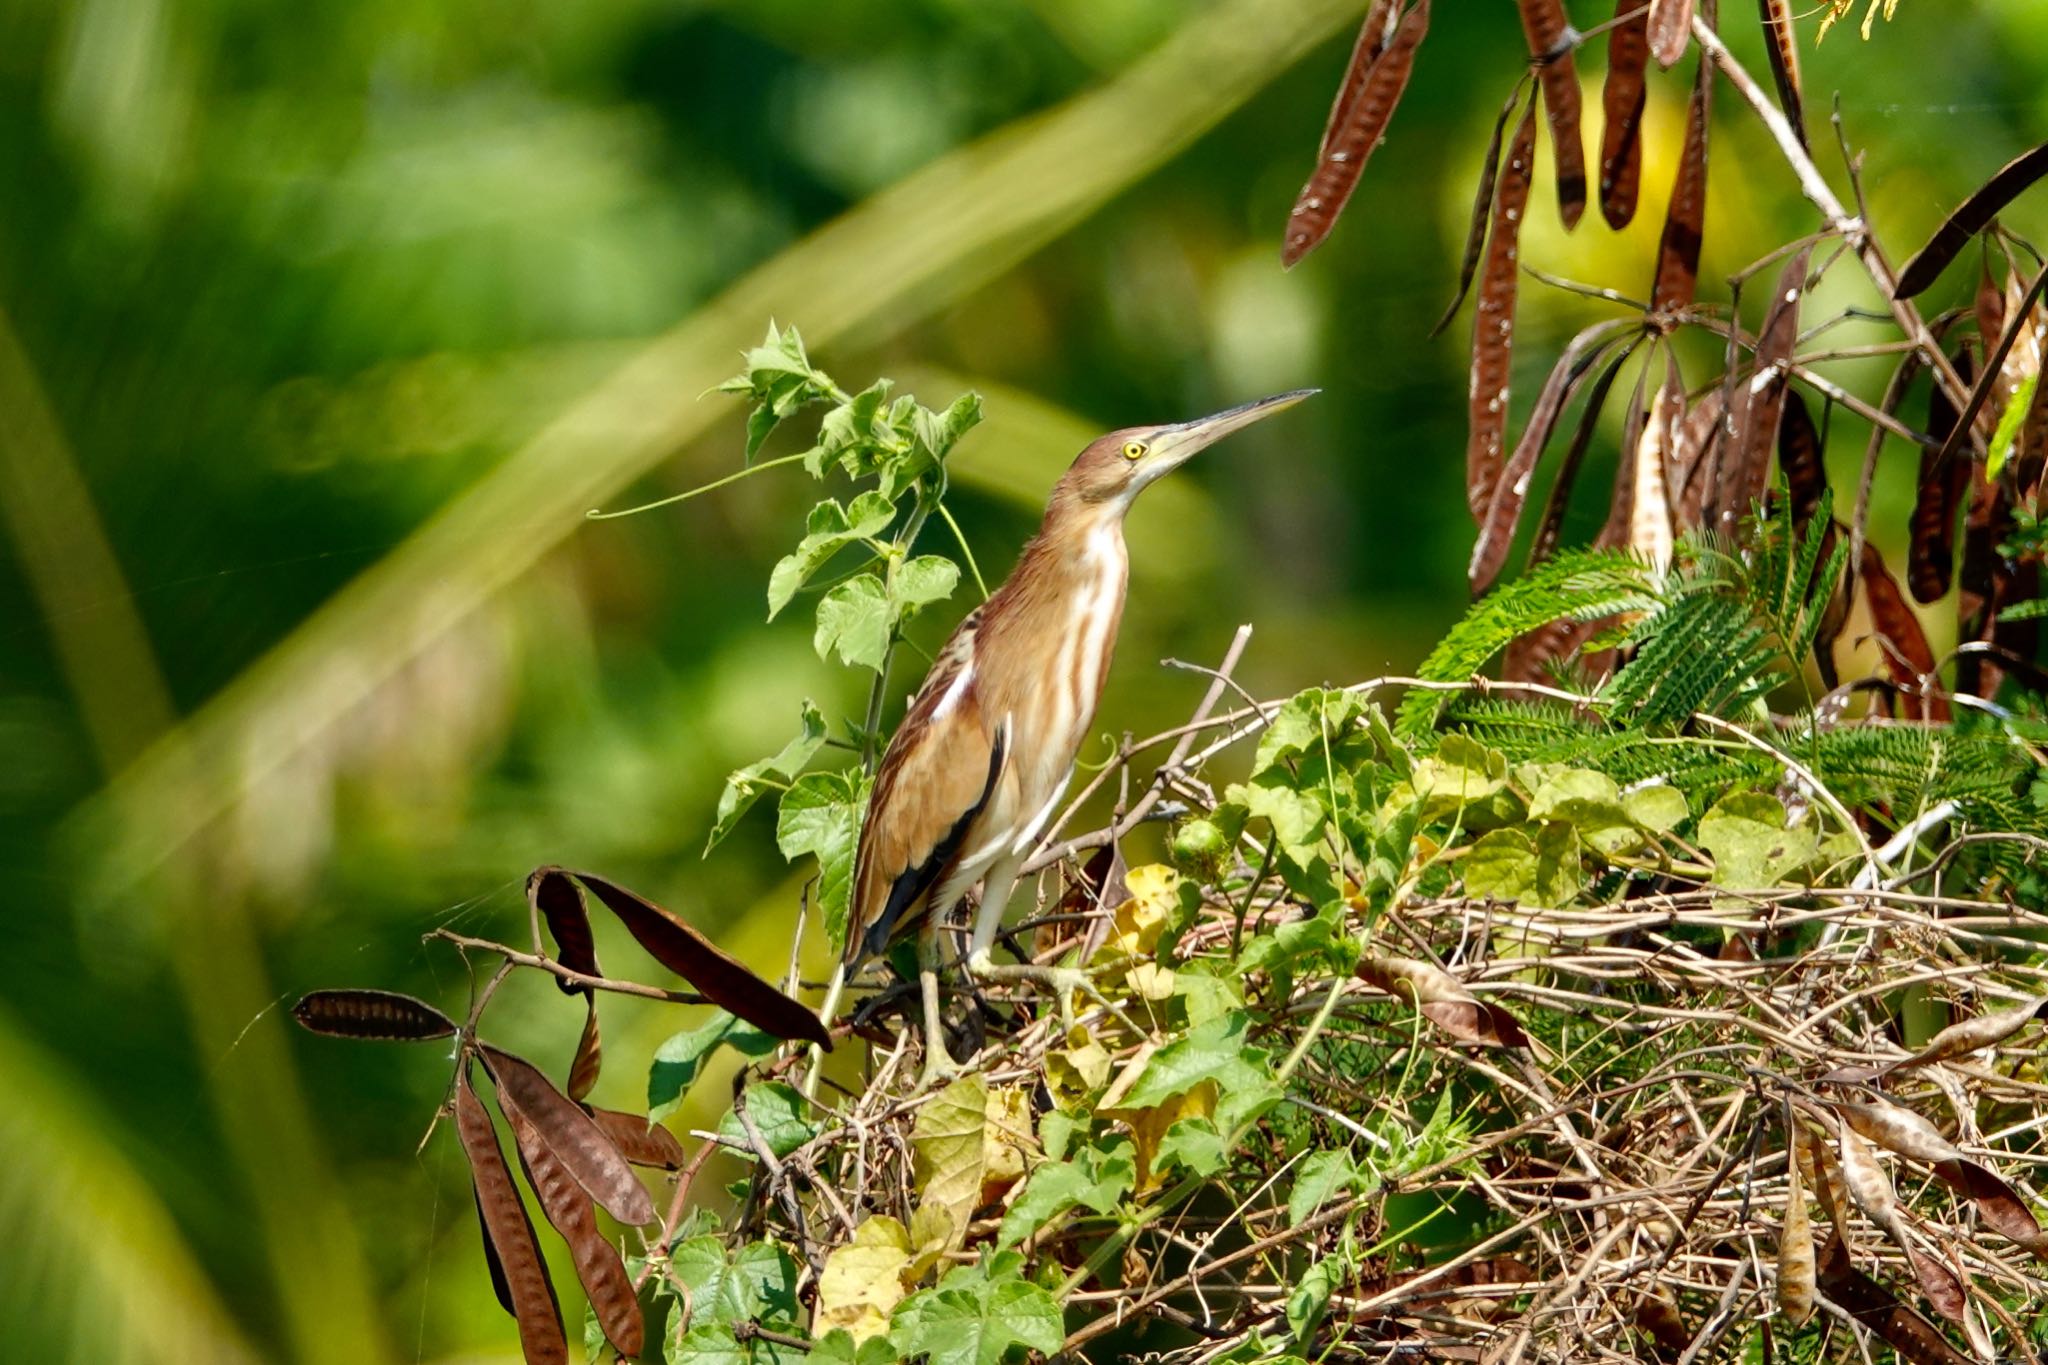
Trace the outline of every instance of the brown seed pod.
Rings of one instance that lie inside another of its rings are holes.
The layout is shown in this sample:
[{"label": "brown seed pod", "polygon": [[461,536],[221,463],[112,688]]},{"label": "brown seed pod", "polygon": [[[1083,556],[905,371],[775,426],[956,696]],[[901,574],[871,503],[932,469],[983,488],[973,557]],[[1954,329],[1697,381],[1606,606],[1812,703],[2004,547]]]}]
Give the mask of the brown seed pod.
[{"label": "brown seed pod", "polygon": [[591,1106],[586,1106],[588,1114],[596,1125],[631,1164],[655,1169],[680,1170],[687,1163],[686,1155],[674,1136],[667,1128],[643,1116]]},{"label": "brown seed pod", "polygon": [[1668,70],[1682,57],[1690,41],[1694,0],[1648,0],[1647,33],[1649,50],[1663,69]]},{"label": "brown seed pod", "polygon": [[427,1041],[455,1034],[457,1024],[434,1007],[410,995],[371,989],[332,989],[309,992],[293,1006],[293,1017],[309,1031],[328,1036],[370,1040]]},{"label": "brown seed pod", "polygon": [[1997,214],[2023,191],[2048,173],[2048,144],[2040,145],[2007,163],[1946,217],[1926,245],[1900,270],[1893,296],[1902,300],[1924,292],[1977,233],[1988,227]]},{"label": "brown seed pod", "polygon": [[1351,110],[1366,86],[1369,72],[1396,32],[1400,18],[1401,0],[1372,0],[1356,37],[1353,50],[1332,105],[1318,150],[1319,157],[1327,151],[1336,132],[1348,122]]},{"label": "brown seed pod", "polygon": [[[1704,226],[1708,156],[1709,111],[1713,68],[1702,53],[1694,88],[1688,101],[1685,139],[1659,244],[1658,260],[1651,297],[1653,309],[1673,313],[1690,305],[1696,294],[1699,262]],[[1652,12],[1652,46],[1655,51],[1655,8]]]},{"label": "brown seed pod", "polygon": [[1799,1162],[1795,1159],[1788,1162],[1789,1185],[1786,1208],[1780,1229],[1775,1292],[1779,1309],[1794,1325],[1804,1325],[1815,1309],[1816,1260],[1814,1243],[1805,1194],[1801,1183]]},{"label": "brown seed pod", "polygon": [[1522,87],[1518,84],[1501,107],[1492,130],[1470,216],[1465,246],[1461,259],[1459,283],[1453,300],[1428,334],[1433,338],[1440,334],[1455,316],[1469,292],[1485,247],[1506,124],[1521,97]]},{"label": "brown seed pod", "polygon": [[1839,1236],[1831,1240],[1819,1259],[1819,1286],[1830,1301],[1838,1305],[1897,1352],[1900,1359],[1912,1365],[1972,1365],[1970,1358],[1955,1350],[1932,1324],[1899,1301],[1888,1288],[1852,1266],[1845,1243]]},{"label": "brown seed pod", "polygon": [[1872,1222],[1889,1229],[1896,1220],[1898,1212],[1894,1187],[1869,1144],[1847,1121],[1838,1123],[1838,1157],[1845,1187],[1854,1203]]},{"label": "brown seed pod", "polygon": [[[1916,600],[1928,604],[1947,594],[1952,581],[1957,545],[1958,521],[1968,495],[1972,463],[1960,454],[1943,464],[1937,460],[1938,451],[1921,449],[1915,503],[1911,514],[1907,582]],[[1935,384],[1930,389],[1927,422],[1928,435],[1945,442],[1957,424],[1958,413],[1941,385]],[[1972,365],[1969,352],[1958,349],[1951,358],[1953,366],[1966,384],[1972,381]]]},{"label": "brown seed pod", "polygon": [[1483,517],[1499,483],[1509,410],[1511,362],[1518,270],[1518,242],[1532,178],[1534,151],[1534,100],[1523,115],[1511,140],[1497,190],[1474,318],[1469,403],[1467,467],[1467,503],[1477,521]]},{"label": "brown seed pod", "polygon": [[1582,215],[1587,197],[1587,180],[1581,127],[1581,99],[1572,46],[1576,37],[1560,0],[1518,0],[1519,14],[1540,85],[1551,136],[1560,216],[1567,231],[1574,228]]},{"label": "brown seed pod", "polygon": [[1500,1047],[1527,1048],[1528,1038],[1513,1016],[1501,1006],[1477,999],[1446,971],[1426,961],[1378,954],[1363,954],[1355,970],[1360,979],[1382,991],[1415,1004],[1419,1011],[1458,1040]]},{"label": "brown seed pod", "polygon": [[586,1098],[599,1078],[602,1061],[602,1046],[595,995],[588,1000],[586,1022],[571,1064],[566,1091],[570,1099],[580,1102]]},{"label": "brown seed pod", "polygon": [[1615,25],[1609,30],[1607,70],[1603,86],[1603,126],[1600,171],[1600,196],[1603,218],[1617,231],[1632,221],[1638,200],[1641,168],[1641,129],[1646,100],[1647,27],[1644,0],[1617,0]]},{"label": "brown seed pod", "polygon": [[1962,1282],[1952,1270],[1915,1247],[1907,1245],[1904,1250],[1922,1294],[1945,1319],[1960,1324],[1967,1323],[1967,1296]]},{"label": "brown seed pod", "polygon": [[576,873],[575,877],[615,914],[644,949],[715,1004],[776,1038],[812,1042],[830,1051],[830,1034],[814,1012],[767,982],[672,913],[633,892],[589,873]]},{"label": "brown seed pod", "polygon": [[1876,1105],[1837,1101],[1833,1107],[1856,1133],[1899,1155],[1932,1164],[1961,1158],[1961,1153],[1926,1119],[1914,1111],[1892,1104]]},{"label": "brown seed pod", "polygon": [[1798,391],[1788,387],[1784,393],[1784,404],[1778,432],[1778,458],[1788,486],[1794,526],[1802,531],[1812,519],[1827,488],[1827,478],[1820,435],[1806,403]]},{"label": "brown seed pod", "polygon": [[1602,368],[1590,388],[1571,441],[1547,499],[1543,517],[1531,545],[1527,566],[1532,567],[1549,559],[1559,543],[1564,518],[1577,475],[1596,429],[1600,415],[1619,371],[1639,340],[1640,336],[1631,338]]},{"label": "brown seed pod", "polygon": [[1669,568],[1675,549],[1674,523],[1667,481],[1669,467],[1668,452],[1675,443],[1677,428],[1684,409],[1684,393],[1675,358],[1667,356],[1666,376],[1655,395],[1638,439],[1639,443],[1631,467],[1630,511],[1627,543],[1637,557],[1652,565],[1660,576]]},{"label": "brown seed pod", "polygon": [[2048,1242],[2026,1201],[2011,1185],[1981,1163],[1968,1158],[1960,1157],[1935,1165],[1935,1173],[1957,1193],[1974,1204],[1984,1223],[2041,1258],[2048,1259]]},{"label": "brown seed pod", "polygon": [[[583,893],[567,872],[559,867],[544,866],[531,873],[527,881],[527,894],[530,903],[544,920],[556,942],[558,962],[571,970],[587,976],[601,976]],[[557,978],[556,985],[565,993],[587,992],[588,988]]]},{"label": "brown seed pod", "polygon": [[1804,121],[1797,39],[1789,0],[1758,0],[1766,51],[1781,106],[1787,121],[1802,147],[1808,146]]},{"label": "brown seed pod", "polygon": [[1798,329],[1798,306],[1804,287],[1811,249],[1802,249],[1791,256],[1779,276],[1756,343],[1754,373],[1748,384],[1748,400],[1732,443],[1721,462],[1719,486],[1714,490],[1709,528],[1731,533],[1739,519],[1761,500],[1769,484],[1769,460],[1778,443],[1779,428]]},{"label": "brown seed pod", "polygon": [[592,1201],[522,1113],[515,1109],[506,1113],[522,1168],[548,1220],[567,1245],[593,1314],[607,1340],[627,1359],[638,1357],[644,1346],[644,1323],[638,1300],[619,1253],[598,1228]]},{"label": "brown seed pod", "polygon": [[1365,164],[1381,140],[1411,75],[1415,53],[1428,28],[1430,0],[1420,0],[1401,20],[1385,50],[1372,55],[1364,43],[1354,53],[1354,68],[1363,56],[1369,64],[1362,76],[1347,71],[1344,89],[1358,83],[1356,95],[1347,101],[1341,93],[1318,154],[1317,164],[1289,216],[1282,251],[1283,265],[1290,268],[1327,237],[1357,184]]},{"label": "brown seed pod", "polygon": [[1899,687],[1917,698],[1916,708],[1927,720],[1945,722],[1950,718],[1947,701],[1929,686],[1938,666],[1924,631],[1875,545],[1865,541],[1858,576],[1883,654],[1883,672]]},{"label": "brown seed pod", "polygon": [[502,1282],[501,1302],[507,1303],[518,1324],[523,1354],[528,1365],[566,1365],[569,1356],[560,1311],[535,1232],[503,1155],[487,1112],[472,1088],[465,1068],[458,1078],[455,1102],[456,1127],[471,1167],[475,1194],[486,1234],[487,1254],[494,1262],[494,1284]]},{"label": "brown seed pod", "polygon": [[1637,327],[1635,321],[1624,319],[1595,324],[1577,335],[1558,359],[1536,401],[1522,435],[1496,481],[1493,494],[1483,513],[1468,566],[1468,584],[1475,597],[1491,586],[1505,562],[1523,512],[1534,471],[1565,406],[1622,330]]},{"label": "brown seed pod", "polygon": [[1926,1065],[1959,1057],[1996,1045],[2015,1035],[2033,1021],[2048,1016],[2048,996],[2034,998],[2006,1009],[1978,1015],[1952,1024],[1936,1033],[1921,1050],[1894,1065],[1894,1070]]},{"label": "brown seed pod", "polygon": [[1694,404],[1677,430],[1675,445],[1669,456],[1670,474],[1667,481],[1672,494],[1674,525],[1681,533],[1698,529],[1702,523],[1706,488],[1719,447],[1726,437],[1726,424],[1723,419],[1727,391],[1718,385]]},{"label": "brown seed pod", "polygon": [[649,1194],[624,1158],[583,1109],[552,1085],[542,1072],[523,1059],[486,1044],[478,1050],[498,1090],[500,1106],[509,1115],[516,1112],[535,1129],[578,1183],[603,1207],[622,1223],[640,1227],[655,1220],[655,1211]]}]

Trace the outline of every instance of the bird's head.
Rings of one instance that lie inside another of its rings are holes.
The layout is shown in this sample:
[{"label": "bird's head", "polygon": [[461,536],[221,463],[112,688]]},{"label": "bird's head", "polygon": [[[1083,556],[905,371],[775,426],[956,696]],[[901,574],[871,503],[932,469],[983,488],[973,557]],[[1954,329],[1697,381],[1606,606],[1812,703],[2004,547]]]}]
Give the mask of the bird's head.
[{"label": "bird's head", "polygon": [[1126,428],[1103,435],[1081,452],[1062,481],[1064,489],[1085,504],[1125,509],[1141,490],[1217,441],[1265,417],[1298,403],[1319,390],[1303,389],[1246,403],[1207,417],[1174,425]]}]

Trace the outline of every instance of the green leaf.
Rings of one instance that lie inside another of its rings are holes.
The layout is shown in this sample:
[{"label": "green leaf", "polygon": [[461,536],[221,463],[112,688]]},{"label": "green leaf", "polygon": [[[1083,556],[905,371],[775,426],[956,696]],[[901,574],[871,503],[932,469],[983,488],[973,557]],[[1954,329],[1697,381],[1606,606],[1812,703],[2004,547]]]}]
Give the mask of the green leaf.
[{"label": "green leaf", "polygon": [[1302,867],[1310,866],[1322,856],[1322,841],[1327,822],[1327,809],[1317,795],[1294,790],[1292,776],[1281,769],[1270,770],[1250,784],[1232,784],[1225,792],[1228,801],[1242,807],[1247,815],[1267,820],[1282,852]]},{"label": "green leaf", "polygon": [[1266,1051],[1245,1044],[1246,1017],[1240,1012],[1202,1024],[1155,1052],[1120,1104],[1123,1109],[1145,1109],[1164,1103],[1204,1081],[1214,1081],[1225,1095],[1234,1090],[1255,1089],[1270,1084]]},{"label": "green leaf", "polygon": [[886,1337],[878,1336],[857,1344],[845,1329],[836,1329],[815,1340],[808,1356],[808,1365],[896,1365],[901,1358]]},{"label": "green leaf", "polygon": [[935,1288],[919,1292],[897,1308],[889,1338],[903,1357],[926,1354],[930,1365],[999,1365],[1016,1346],[1051,1356],[1064,1344],[1064,1325],[1059,1306],[1047,1290],[1020,1278],[1020,1257],[1002,1252],[985,1264],[954,1268]]},{"label": "green leaf", "polygon": [[1200,1026],[1244,1008],[1245,1000],[1241,981],[1235,977],[1220,975],[1217,969],[1207,961],[1199,960],[1175,970],[1174,996],[1181,1001],[1186,1024],[1190,1027]]},{"label": "green leaf", "polygon": [[1660,784],[1637,788],[1623,795],[1622,804],[1630,818],[1643,828],[1660,833],[1674,829],[1685,820],[1689,812],[1684,794],[1673,787]]},{"label": "green leaf", "polygon": [[1083,1147],[1072,1161],[1048,1161],[1036,1167],[1001,1222],[997,1242],[998,1249],[1010,1248],[1078,1204],[1101,1214],[1111,1214],[1136,1186],[1135,1149],[1130,1139],[1118,1136],[1099,1146]]},{"label": "green leaf", "polygon": [[999,1249],[1006,1249],[1019,1243],[1080,1202],[1090,1186],[1086,1173],[1069,1161],[1049,1161],[1032,1170],[1023,1190],[1005,1213],[1000,1226],[996,1244]]},{"label": "green leaf", "polygon": [[768,438],[781,422],[782,417],[771,404],[764,404],[751,410],[746,420],[746,433],[743,463],[751,465]]},{"label": "green leaf", "polygon": [[[818,1129],[811,1120],[809,1106],[795,1089],[782,1082],[770,1081],[748,1086],[743,1093],[748,1114],[770,1151],[779,1158],[786,1156],[816,1136]],[[718,1135],[738,1154],[750,1160],[753,1149],[745,1128],[736,1112],[729,1110],[720,1123]]]},{"label": "green leaf", "polygon": [[769,620],[773,620],[804,584],[837,553],[848,545],[877,536],[884,531],[895,516],[895,506],[880,494],[869,490],[856,497],[850,507],[842,507],[837,500],[827,499],[813,506],[807,520],[806,533],[794,551],[777,562],[771,573],[768,589]]},{"label": "green leaf", "polygon": [[797,1323],[797,1268],[791,1257],[778,1246],[762,1241],[747,1244],[728,1257],[723,1241],[715,1237],[698,1237],[677,1244],[669,1255],[674,1276],[690,1290],[691,1325],[709,1324],[726,1327],[737,1321],[754,1320],[773,1326]]},{"label": "green leaf", "polygon": [[1039,1128],[1040,1144],[1047,1158],[1057,1161],[1063,1158],[1081,1125],[1073,1116],[1054,1106],[1048,1110],[1040,1117]]},{"label": "green leaf", "polygon": [[1345,1257],[1329,1257],[1316,1260],[1307,1268],[1289,1295],[1285,1307],[1286,1321],[1298,1344],[1307,1345],[1325,1314],[1332,1295],[1351,1275],[1353,1269]]},{"label": "green leaf", "polygon": [[1243,1131],[1283,1102],[1286,1093],[1269,1079],[1257,1086],[1225,1094],[1218,1103],[1213,1118],[1218,1131],[1227,1135]]},{"label": "green leaf", "polygon": [[864,573],[833,587],[819,602],[813,645],[819,657],[828,662],[835,651],[845,664],[882,671],[892,634],[893,617],[887,591],[881,579],[871,573]]},{"label": "green leaf", "polygon": [[935,413],[919,406],[913,418],[913,429],[916,439],[934,461],[942,462],[961,438],[983,419],[982,399],[978,393],[970,391],[959,396],[942,412]]},{"label": "green leaf", "polygon": [[1563,768],[1550,775],[1535,790],[1528,809],[1532,820],[1566,821],[1576,829],[1582,841],[1604,855],[1613,856],[1639,849],[1645,839],[1624,807],[1618,785],[1607,775],[1586,769]]},{"label": "green leaf", "polygon": [[1785,807],[1772,795],[1755,792],[1739,792],[1724,797],[1699,820],[1698,842],[1714,858],[1713,882],[1720,886],[1759,889],[1777,885],[1789,872],[1810,862],[1818,850],[1817,838],[1810,826],[1788,828]]},{"label": "green leaf", "polygon": [[781,797],[778,813],[777,844],[784,857],[792,861],[806,854],[816,857],[819,869],[817,902],[823,915],[829,943],[836,958],[844,946],[851,889],[860,826],[866,798],[866,777],[857,770],[804,774]]},{"label": "green leaf", "polygon": [[890,581],[891,600],[899,619],[906,619],[925,606],[946,600],[954,592],[959,580],[959,567],[944,556],[926,555],[909,559],[896,566]]},{"label": "green leaf", "polygon": [[1466,896],[1518,902],[1533,892],[1537,881],[1538,860],[1535,842],[1522,829],[1501,829],[1485,833],[1459,860]]},{"label": "green leaf", "polygon": [[769,778],[786,784],[805,768],[823,745],[826,737],[826,726],[822,713],[808,697],[801,706],[799,733],[776,754],[734,771],[728,777],[719,801],[714,825],[704,850],[707,854],[726,837],[764,791],[770,789]]},{"label": "green leaf", "polygon": [[649,1119],[657,1122],[674,1111],[710,1056],[722,1045],[731,1047],[750,1059],[772,1054],[779,1042],[754,1026],[742,1023],[723,1010],[718,1010],[700,1026],[673,1034],[659,1046],[652,1063],[648,1086]]},{"label": "green leaf", "polygon": [[1357,1169],[1349,1150],[1339,1148],[1320,1150],[1309,1154],[1301,1164],[1288,1199],[1289,1226],[1298,1226],[1338,1193],[1349,1187],[1356,1177]]},{"label": "green leaf", "polygon": [[1452,734],[1444,736],[1436,753],[1416,761],[1409,781],[1423,805],[1423,819],[1437,819],[1486,802],[1506,788],[1507,762],[1502,754],[1462,735]]},{"label": "green leaf", "polygon": [[[822,477],[829,466],[836,465],[851,477],[861,477],[872,472],[878,463],[903,444],[884,408],[893,382],[883,378],[826,414],[820,425],[818,444],[806,453],[805,463],[815,477]],[[891,486],[878,490],[885,499],[893,502],[896,490]]]},{"label": "green leaf", "polygon": [[701,1322],[693,1320],[687,1331],[669,1341],[664,1348],[664,1359],[668,1365],[752,1365],[747,1349],[738,1342],[730,1328],[719,1323]]},{"label": "green leaf", "polygon": [[1334,748],[1349,734],[1364,709],[1356,695],[1337,689],[1312,688],[1302,692],[1283,703],[1260,738],[1254,760],[1253,772],[1261,772],[1290,757],[1319,756],[1326,742]]},{"label": "green leaf", "polygon": [[1533,897],[1528,898],[1530,904],[1546,908],[1562,907],[1576,897],[1585,885],[1578,831],[1571,825],[1561,821],[1551,821],[1539,827],[1535,840],[1537,859],[1536,878]]},{"label": "green leaf", "polygon": [[2020,430],[2033,404],[2039,381],[2039,370],[2024,377],[2015,387],[2014,393],[2000,417],[1988,450],[1985,474],[1986,481],[1994,482],[1999,478],[2015,447]]},{"label": "green leaf", "polygon": [[1997,620],[2002,623],[2011,623],[2048,617],[2048,598],[2038,598],[2019,602],[2004,608],[1997,614]]},{"label": "green leaf", "polygon": [[1228,1157],[1222,1134],[1210,1118],[1189,1117],[1175,1121],[1168,1129],[1154,1157],[1154,1167],[1162,1169],[1178,1165],[1194,1176],[1207,1177],[1223,1169]]}]

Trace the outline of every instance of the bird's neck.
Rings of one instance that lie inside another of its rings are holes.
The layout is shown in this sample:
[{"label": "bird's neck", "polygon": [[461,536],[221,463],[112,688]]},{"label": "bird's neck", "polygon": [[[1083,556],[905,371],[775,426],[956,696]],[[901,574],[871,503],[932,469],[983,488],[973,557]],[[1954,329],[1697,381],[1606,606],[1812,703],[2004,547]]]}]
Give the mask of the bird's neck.
[{"label": "bird's neck", "polygon": [[1050,507],[1038,534],[1028,544],[1011,581],[1021,585],[1039,585],[1062,600],[1072,592],[1108,586],[1120,602],[1128,571],[1128,557],[1123,534],[1124,507],[1113,503],[1059,506]]}]

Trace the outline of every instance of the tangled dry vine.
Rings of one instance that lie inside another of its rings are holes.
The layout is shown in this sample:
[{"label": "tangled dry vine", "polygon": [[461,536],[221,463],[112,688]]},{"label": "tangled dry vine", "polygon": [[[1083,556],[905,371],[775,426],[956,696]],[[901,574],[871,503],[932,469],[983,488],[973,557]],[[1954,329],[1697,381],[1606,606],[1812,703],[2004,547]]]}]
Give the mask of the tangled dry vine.
[{"label": "tangled dry vine", "polygon": [[[805,1057],[721,1016],[667,1055],[672,1068],[727,1043],[754,1057],[721,1129],[689,1134],[694,1153],[641,1119],[595,1112],[622,1155],[672,1172],[662,1217],[633,1235],[627,1262],[641,1298],[592,1295],[596,1324],[629,1357],[659,1339],[673,1361],[807,1352],[811,1358],[1000,1359],[1011,1347],[1193,1361],[1262,1358],[1626,1359],[1637,1348],[1688,1361],[1816,1311],[1821,1358],[1870,1331],[1914,1361],[1988,1359],[2028,1340],[2047,1246],[2029,1208],[2047,1097],[2027,1031],[2048,990],[2035,959],[2048,919],[1964,865],[1991,845],[2030,860],[2048,840],[1968,828],[1955,799],[1930,805],[1878,844],[1848,836],[1857,815],[1796,752],[1754,732],[1717,740],[1776,769],[1778,794],[1693,813],[1673,785],[1602,789],[1582,768],[1517,764],[1469,739],[1411,753],[1402,793],[1422,824],[1385,900],[1366,889],[1375,873],[1338,855],[1335,903],[1304,899],[1301,831],[1240,829],[1220,856],[1200,843],[1246,793],[1211,791],[1204,766],[1230,745],[1257,738],[1271,770],[1323,745],[1338,763],[1292,774],[1299,793],[1406,750],[1373,703],[1396,692],[1581,708],[1602,703],[1548,686],[1391,677],[1273,702],[1243,698],[1232,679],[1243,630],[1190,721],[1125,745],[1093,781],[1120,793],[1113,823],[1047,835],[1038,914],[1014,931],[1019,953],[1047,960],[1085,953],[1119,1009],[1079,1013],[1025,991],[955,1012],[980,1049],[958,1082],[920,1092],[911,1039],[877,1017],[843,1025],[877,1045],[858,1078],[834,1070],[815,1106],[789,1083]],[[532,950],[439,934],[500,970],[547,970],[565,988],[675,996],[550,957],[537,893]],[[1518,814],[1578,849],[1579,884],[1538,860],[1522,895],[1491,894]],[[1116,862],[1115,841],[1170,810],[1188,874]],[[506,1115],[540,1189],[535,1149],[588,1147],[515,1088]],[[745,1165],[745,1194],[729,1225],[715,1229],[690,1196],[718,1159]],[[1916,1051],[1900,1045],[1899,999],[1960,1019]],[[360,1036],[404,1030],[336,1013],[340,992],[302,1005],[302,1020]],[[463,1023],[460,1074],[480,1055],[507,1103],[506,1057],[476,1041],[480,1007]],[[595,1079],[591,1032],[571,1068],[571,1096]],[[582,1270],[597,1230],[561,1224]],[[1816,1251],[1809,1194],[1833,1231]],[[959,1345],[965,1320],[1001,1324]],[[1958,1327],[1968,1356],[1935,1323]]]}]

